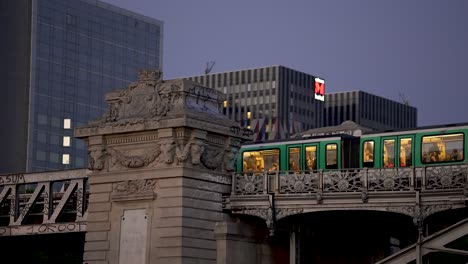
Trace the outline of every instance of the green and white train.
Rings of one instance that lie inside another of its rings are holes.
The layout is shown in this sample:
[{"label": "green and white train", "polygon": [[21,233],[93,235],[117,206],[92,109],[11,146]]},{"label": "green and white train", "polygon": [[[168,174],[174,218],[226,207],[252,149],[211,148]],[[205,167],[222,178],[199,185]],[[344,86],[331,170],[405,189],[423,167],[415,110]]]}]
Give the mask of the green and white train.
[{"label": "green and white train", "polygon": [[468,132],[468,124],[456,124],[430,127],[424,127],[408,130],[364,134],[358,137],[346,135],[338,135],[255,143],[244,144],[240,149],[237,161],[237,172],[290,171],[310,171],[358,168],[387,168],[437,166],[462,164],[467,162],[465,151],[468,147],[465,136]]}]

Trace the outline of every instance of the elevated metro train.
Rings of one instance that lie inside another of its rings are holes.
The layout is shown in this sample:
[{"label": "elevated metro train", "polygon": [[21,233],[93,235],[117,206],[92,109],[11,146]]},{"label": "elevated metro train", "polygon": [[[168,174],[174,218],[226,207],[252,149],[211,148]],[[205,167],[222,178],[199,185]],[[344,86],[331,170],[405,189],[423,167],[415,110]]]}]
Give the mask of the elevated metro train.
[{"label": "elevated metro train", "polygon": [[356,168],[383,168],[416,167],[450,165],[460,164],[468,162],[464,151],[468,148],[465,136],[468,132],[468,124],[456,124],[427,127],[422,127],[409,130],[381,132],[364,134],[358,137],[347,135],[339,135],[315,137],[245,144],[241,147],[237,161],[237,172],[243,172],[287,171],[312,170],[310,171]]}]

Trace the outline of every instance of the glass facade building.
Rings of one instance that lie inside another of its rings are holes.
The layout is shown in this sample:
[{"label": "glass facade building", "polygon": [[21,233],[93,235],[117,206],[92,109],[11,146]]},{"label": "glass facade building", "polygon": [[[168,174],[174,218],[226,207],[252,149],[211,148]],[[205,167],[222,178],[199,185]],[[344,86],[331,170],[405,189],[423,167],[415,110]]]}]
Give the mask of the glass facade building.
[{"label": "glass facade building", "polygon": [[84,142],[73,137],[73,130],[75,126],[85,123],[102,115],[107,107],[104,97],[106,92],[119,88],[123,88],[136,79],[138,69],[162,69],[163,22],[141,15],[95,0],[14,0],[0,3],[0,28],[6,38],[0,45],[0,55],[4,62],[0,69],[0,79],[2,83],[4,96],[0,100],[0,119],[3,123],[0,136],[3,146],[0,151],[0,173],[12,173],[81,167],[86,167],[87,150]]},{"label": "glass facade building", "polygon": [[238,122],[241,126],[250,128],[254,133],[254,140],[259,141],[285,138],[308,129],[322,127],[322,113],[324,102],[315,99],[315,85],[318,78],[309,74],[305,73],[282,66],[271,66],[268,67],[202,75],[198,76],[185,77],[204,86],[213,88],[226,94],[225,109],[225,114],[231,119]]}]

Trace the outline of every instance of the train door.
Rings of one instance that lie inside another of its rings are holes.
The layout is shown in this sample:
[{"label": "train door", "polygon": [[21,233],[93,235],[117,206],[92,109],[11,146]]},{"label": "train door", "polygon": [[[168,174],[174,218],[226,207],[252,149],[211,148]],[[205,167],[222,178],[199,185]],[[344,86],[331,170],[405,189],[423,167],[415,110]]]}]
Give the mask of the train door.
[{"label": "train door", "polygon": [[397,137],[382,137],[381,146],[382,146],[381,151],[381,158],[382,164],[381,162],[382,167],[387,168],[391,168],[395,167],[395,164],[397,164]]},{"label": "train door", "polygon": [[361,153],[360,157],[360,161],[361,167],[370,168],[380,167],[380,157],[381,156],[376,153],[380,153],[380,145],[378,139],[379,138],[363,138],[361,142],[360,151],[359,153]]},{"label": "train door", "polygon": [[319,165],[320,163],[319,169],[341,169],[341,155],[338,153],[341,153],[341,146],[340,141],[325,141],[320,143],[319,157]]},{"label": "train door", "polygon": [[288,170],[294,171],[298,171],[302,169],[304,169],[304,167],[302,164],[301,154],[302,152],[301,150],[302,146],[300,145],[292,145],[287,147],[288,152],[287,159],[287,166]]},{"label": "train door", "polygon": [[399,152],[398,158],[399,156],[399,167],[407,167],[414,166],[414,136],[410,135],[406,135],[408,136],[399,136],[398,138]]},{"label": "train door", "polygon": [[404,136],[382,137],[382,142],[381,155],[382,167],[386,168],[401,167],[407,167],[413,165],[413,136],[406,135]]},{"label": "train door", "polygon": [[318,169],[317,165],[320,164],[318,162],[319,157],[318,156],[318,145],[319,144],[316,143],[312,144],[308,144],[304,145],[304,153],[303,155],[304,159],[301,164],[304,164],[304,169],[307,170],[313,171],[317,171]]}]

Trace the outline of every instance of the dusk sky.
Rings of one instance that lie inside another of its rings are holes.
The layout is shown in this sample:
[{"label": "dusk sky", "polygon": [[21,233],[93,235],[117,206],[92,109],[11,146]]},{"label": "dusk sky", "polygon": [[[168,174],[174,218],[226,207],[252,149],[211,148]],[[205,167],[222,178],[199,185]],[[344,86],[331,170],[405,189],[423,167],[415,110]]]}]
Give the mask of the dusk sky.
[{"label": "dusk sky", "polygon": [[325,78],[327,92],[360,90],[401,102],[400,94],[418,109],[418,126],[468,122],[468,0],[389,0],[385,1],[367,0],[230,0],[103,0],[109,3],[144,15],[162,20],[164,25],[163,68],[165,79],[203,74],[207,61],[217,61],[211,73],[239,70],[274,65],[281,65],[313,75]]}]

